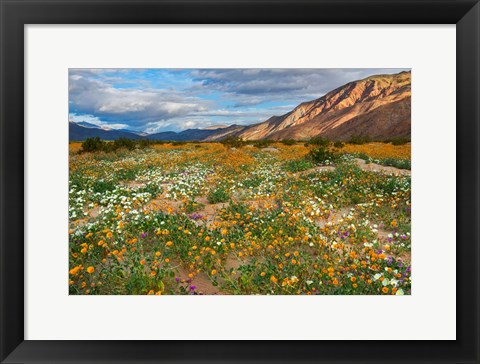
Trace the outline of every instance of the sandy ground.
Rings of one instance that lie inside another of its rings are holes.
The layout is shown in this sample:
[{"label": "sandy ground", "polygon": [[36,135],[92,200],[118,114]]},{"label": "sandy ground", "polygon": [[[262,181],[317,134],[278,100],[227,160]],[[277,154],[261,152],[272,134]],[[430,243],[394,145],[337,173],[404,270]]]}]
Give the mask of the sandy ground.
[{"label": "sandy ground", "polygon": [[372,163],[367,164],[363,159],[356,158],[355,160],[358,166],[362,169],[368,171],[379,172],[387,174],[402,175],[411,175],[411,171],[409,170],[403,169],[399,169],[394,167],[388,166],[383,166],[378,164]]}]

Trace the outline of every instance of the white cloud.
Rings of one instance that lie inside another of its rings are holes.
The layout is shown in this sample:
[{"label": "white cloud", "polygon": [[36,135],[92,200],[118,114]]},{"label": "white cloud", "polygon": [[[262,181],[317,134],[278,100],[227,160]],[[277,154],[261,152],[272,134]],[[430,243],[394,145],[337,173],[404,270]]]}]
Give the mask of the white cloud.
[{"label": "white cloud", "polygon": [[176,92],[171,90],[116,88],[101,80],[88,78],[74,73],[70,78],[69,93],[71,110],[78,114],[94,115],[106,122],[123,122],[134,127],[141,127],[150,122],[160,120],[167,120],[172,118],[206,110],[209,101]]}]

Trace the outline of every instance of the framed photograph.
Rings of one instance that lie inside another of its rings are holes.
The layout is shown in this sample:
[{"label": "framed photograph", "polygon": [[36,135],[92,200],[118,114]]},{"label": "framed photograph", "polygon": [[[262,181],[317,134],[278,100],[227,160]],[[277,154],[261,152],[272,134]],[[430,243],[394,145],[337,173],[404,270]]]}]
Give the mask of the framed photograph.
[{"label": "framed photograph", "polygon": [[478,276],[480,6],[477,1],[349,1],[337,3],[326,1],[227,1],[16,1],[2,0],[1,197],[1,363],[66,362],[314,362],[479,363]]}]

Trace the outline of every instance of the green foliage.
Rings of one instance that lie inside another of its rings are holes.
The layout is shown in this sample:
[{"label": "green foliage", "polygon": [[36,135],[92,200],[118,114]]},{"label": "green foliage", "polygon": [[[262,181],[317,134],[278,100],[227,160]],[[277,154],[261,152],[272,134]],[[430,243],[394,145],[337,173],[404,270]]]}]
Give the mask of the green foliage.
[{"label": "green foliage", "polygon": [[208,202],[212,204],[219,203],[227,202],[229,200],[230,196],[226,189],[223,187],[219,186],[212,190],[208,193],[207,198]]},{"label": "green foliage", "polygon": [[336,148],[340,149],[344,147],[344,143],[340,141],[335,141],[337,142],[334,142],[333,146]]},{"label": "green foliage", "polygon": [[281,140],[281,143],[288,146],[295,145],[296,143],[297,142],[293,139],[283,139],[285,140]]},{"label": "green foliage", "polygon": [[365,144],[371,141],[368,137],[365,136],[353,135],[348,142],[349,144],[360,145]]},{"label": "green foliage", "polygon": [[396,138],[389,141],[394,145],[402,145],[407,144],[411,142],[410,138],[405,137],[403,138]]},{"label": "green foliage", "polygon": [[148,148],[149,147],[157,143],[163,143],[160,141],[155,141],[148,139],[142,139],[137,142],[137,146],[142,149]]},{"label": "green foliage", "polygon": [[241,138],[230,136],[227,137],[221,140],[221,143],[225,146],[231,148],[239,148],[243,146],[244,146],[245,143]]},{"label": "green foliage", "polygon": [[120,149],[121,148],[125,148],[129,150],[131,150],[135,149],[136,145],[135,141],[125,138],[119,138],[113,142],[113,146],[114,150]]},{"label": "green foliage", "polygon": [[99,137],[96,137],[92,138],[87,138],[82,144],[81,152],[93,152],[102,151],[104,150],[105,142],[103,142]]},{"label": "green foliage", "polygon": [[113,191],[116,187],[116,182],[114,181],[97,180],[93,182],[92,188],[94,193],[104,193],[107,191]]},{"label": "green foliage", "polygon": [[313,163],[318,164],[329,164],[335,160],[336,158],[335,154],[332,151],[328,146],[320,146],[317,148],[315,148],[309,151],[308,157]]},{"label": "green foliage", "polygon": [[194,200],[187,200],[183,205],[184,208],[186,213],[192,213],[199,210],[203,209],[205,206],[204,204],[197,202]]},{"label": "green foliage", "polygon": [[242,181],[243,186],[244,186],[247,188],[256,188],[262,183],[263,179],[263,178],[257,175],[252,175],[252,176]]},{"label": "green foliage", "polygon": [[155,183],[148,183],[145,187],[140,190],[143,192],[147,192],[154,196],[160,194],[163,190],[163,188],[157,184]]},{"label": "green foliage", "polygon": [[286,162],[284,166],[285,170],[286,170],[293,173],[304,171],[314,167],[314,165],[311,160],[307,159],[301,159],[297,160],[290,160]]},{"label": "green foliage", "polygon": [[258,141],[254,141],[253,144],[256,147],[260,149],[268,147],[274,142],[270,140],[260,140]]},{"label": "green foliage", "polygon": [[120,169],[117,173],[117,178],[120,180],[131,181],[135,179],[137,173],[137,169],[133,168],[129,168],[125,169]]},{"label": "green foliage", "polygon": [[317,137],[319,136],[315,137],[314,137],[307,141],[305,144],[306,147],[311,146],[325,147],[329,147],[331,144],[331,143],[328,139],[321,137]]},{"label": "green foliage", "polygon": [[88,138],[82,143],[82,147],[79,153],[90,152],[115,152],[121,149],[124,149],[129,151],[133,150],[137,148],[144,149],[154,144],[161,143],[163,142],[159,141],[154,141],[146,139],[134,140],[126,138],[120,138],[111,142],[107,142],[103,141],[98,137],[94,137],[92,138]]},{"label": "green foliage", "polygon": [[379,164],[386,166],[390,166],[401,169],[406,169],[410,170],[411,168],[411,161],[406,159],[386,158],[378,161],[378,165]]}]

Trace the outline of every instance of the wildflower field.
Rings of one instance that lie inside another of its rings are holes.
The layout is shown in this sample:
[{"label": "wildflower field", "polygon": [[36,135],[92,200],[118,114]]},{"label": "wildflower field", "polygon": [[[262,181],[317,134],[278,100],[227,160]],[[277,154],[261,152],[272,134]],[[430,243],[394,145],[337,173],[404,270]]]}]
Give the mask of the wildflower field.
[{"label": "wildflower field", "polygon": [[237,148],[218,143],[164,143],[133,150],[121,149],[114,152],[81,153],[81,143],[70,143],[69,193],[69,293],[76,294],[126,295],[131,294],[246,294],[398,295],[411,293],[411,238],[410,234],[411,206],[410,144],[371,143],[360,145],[343,145],[335,150],[335,159],[318,162],[311,158],[313,147],[299,143],[286,144],[278,142],[262,147],[247,145]]}]

